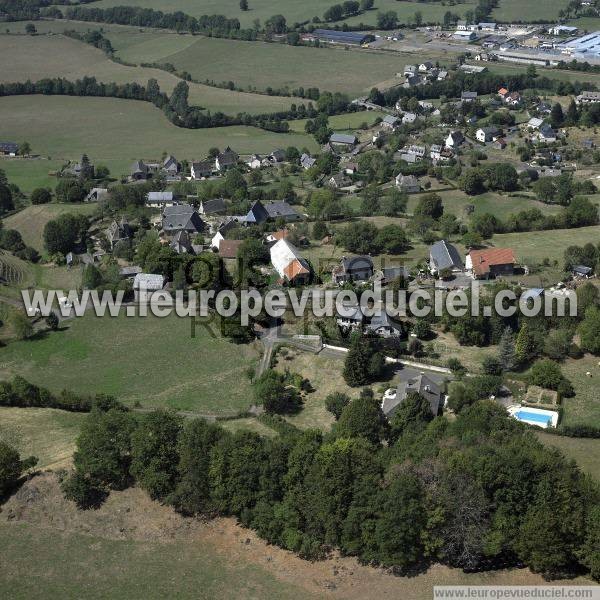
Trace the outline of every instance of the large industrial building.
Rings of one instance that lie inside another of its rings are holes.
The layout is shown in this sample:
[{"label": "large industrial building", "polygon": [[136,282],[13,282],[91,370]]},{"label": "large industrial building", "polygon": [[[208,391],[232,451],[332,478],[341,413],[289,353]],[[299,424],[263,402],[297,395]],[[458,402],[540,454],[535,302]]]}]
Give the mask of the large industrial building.
[{"label": "large industrial building", "polygon": [[361,45],[369,42],[375,39],[373,35],[366,33],[335,30],[316,29],[311,33],[312,37],[317,39],[322,42],[350,45]]},{"label": "large industrial building", "polygon": [[560,45],[559,48],[563,54],[567,54],[576,59],[583,60],[600,60],[600,31],[596,31],[580,37],[569,40]]}]

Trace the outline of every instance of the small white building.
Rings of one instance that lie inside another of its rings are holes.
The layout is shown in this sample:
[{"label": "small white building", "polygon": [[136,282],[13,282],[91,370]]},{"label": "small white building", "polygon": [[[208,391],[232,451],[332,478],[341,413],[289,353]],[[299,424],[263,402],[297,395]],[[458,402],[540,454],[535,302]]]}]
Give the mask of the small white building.
[{"label": "small white building", "polygon": [[163,289],[165,281],[163,274],[153,274],[139,273],[134,277],[133,287],[135,300],[139,301],[142,299],[150,299],[151,295],[155,292]]}]

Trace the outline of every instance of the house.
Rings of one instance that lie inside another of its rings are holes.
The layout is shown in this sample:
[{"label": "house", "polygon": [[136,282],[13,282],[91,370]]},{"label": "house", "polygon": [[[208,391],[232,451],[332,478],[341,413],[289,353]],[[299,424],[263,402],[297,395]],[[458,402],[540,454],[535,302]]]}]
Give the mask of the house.
[{"label": "house", "polygon": [[501,138],[498,138],[493,142],[492,147],[497,150],[503,150],[507,147],[507,142],[505,138],[499,137]]},{"label": "house", "polygon": [[467,31],[467,22],[464,20],[459,20],[457,23],[456,27],[457,31]]},{"label": "house", "polygon": [[343,314],[337,311],[336,322],[344,331],[355,330],[361,327],[365,321],[365,317],[359,304],[354,305],[347,305],[343,306]]},{"label": "house", "polygon": [[422,77],[418,75],[412,75],[406,77],[405,81],[402,85],[403,88],[411,88],[421,84],[425,82],[424,81]]},{"label": "house", "polygon": [[145,205],[148,207],[157,208],[163,208],[166,206],[170,206],[174,204],[174,197],[173,192],[169,191],[164,191],[162,192],[148,192],[146,199]]},{"label": "house", "polygon": [[347,177],[345,173],[341,172],[334,175],[330,177],[327,181],[327,186],[335,189],[339,189],[350,185],[350,181]]},{"label": "house", "polygon": [[440,70],[438,73],[437,78],[438,81],[442,81],[446,79],[448,75],[448,71],[444,70]]},{"label": "house", "polygon": [[426,72],[432,69],[434,64],[430,61],[425,61],[419,65],[418,70],[421,72]]},{"label": "house", "polygon": [[252,206],[247,214],[244,221],[248,224],[261,224],[269,219],[269,214],[260,200],[257,200]]},{"label": "house", "polygon": [[600,92],[592,91],[582,91],[575,99],[576,104],[584,104],[595,103],[600,102]]},{"label": "house", "polygon": [[179,231],[185,231],[189,234],[194,235],[202,231],[204,224],[198,213],[194,207],[188,204],[173,204],[175,205],[165,207],[162,214],[162,230],[168,236],[173,236]]},{"label": "house", "polygon": [[357,173],[358,171],[358,164],[353,162],[349,162],[343,165],[343,172],[348,175],[353,175]]},{"label": "house", "polygon": [[492,32],[496,31],[497,24],[494,22],[479,22],[478,27],[481,31],[485,31]]},{"label": "house", "polygon": [[131,169],[130,174],[130,179],[133,181],[144,181],[148,179],[152,176],[146,164],[143,161],[139,160],[134,162]]},{"label": "house", "polygon": [[489,279],[501,275],[513,275],[516,261],[512,248],[487,248],[480,250],[470,250],[466,258],[465,264],[466,270],[470,271],[473,279]]},{"label": "house", "polygon": [[163,160],[162,170],[170,176],[174,177],[180,172],[181,166],[173,155],[169,155]]},{"label": "house", "polygon": [[269,160],[274,163],[279,163],[284,161],[286,157],[286,153],[284,150],[280,149],[275,149],[269,156]]},{"label": "house", "polygon": [[221,231],[217,231],[213,237],[212,236],[210,247],[215,250],[219,251],[220,244],[225,238],[222,232]]},{"label": "house", "polygon": [[228,145],[227,147],[223,152],[218,154],[215,159],[215,169],[220,172],[225,172],[233,168],[237,165],[239,158],[238,154],[232,150]]},{"label": "house", "polygon": [[300,165],[306,170],[310,169],[310,168],[316,164],[316,159],[305,153],[303,153],[300,158]]},{"label": "house", "polygon": [[108,192],[108,188],[92,188],[85,198],[83,202],[95,202],[99,201],[103,199],[107,196]]},{"label": "house", "polygon": [[243,240],[230,240],[224,239],[220,241],[218,248],[218,253],[221,258],[226,259],[236,259],[237,257],[239,248],[243,242]]},{"label": "house", "polygon": [[465,139],[463,133],[458,130],[454,130],[456,131],[451,131],[446,139],[446,146],[451,148],[455,148],[459,146],[463,143]]},{"label": "house", "polygon": [[347,134],[333,133],[330,138],[330,144],[337,146],[354,147],[357,141],[356,136]]},{"label": "house", "polygon": [[403,73],[406,78],[416,75],[419,69],[418,66],[414,65],[406,65],[404,68]]},{"label": "house", "polygon": [[554,129],[548,124],[545,124],[540,127],[538,132],[536,136],[539,142],[551,143],[557,141],[557,135]]},{"label": "house", "polygon": [[430,111],[434,109],[434,104],[428,101],[420,100],[418,102],[419,107],[424,111]]},{"label": "house", "polygon": [[210,200],[202,201],[200,202],[199,213],[205,216],[211,216],[223,214],[227,211],[227,207],[223,198],[216,198]]},{"label": "house", "polygon": [[468,91],[463,91],[461,94],[461,101],[464,102],[472,102],[476,100],[478,96],[478,92]]},{"label": "house", "polygon": [[510,92],[504,99],[505,103],[510,106],[515,107],[519,107],[522,103],[522,98],[519,92]]},{"label": "house", "polygon": [[497,93],[502,99],[503,101],[508,96],[509,92],[509,90],[503,87],[499,89]]},{"label": "house", "polygon": [[257,169],[261,167],[263,163],[263,159],[260,155],[256,154],[252,154],[245,162],[246,165],[251,169]]},{"label": "house", "polygon": [[414,123],[417,118],[417,114],[410,112],[405,112],[402,116],[402,124],[409,124]]},{"label": "house", "polygon": [[559,36],[564,35],[573,35],[578,32],[578,28],[574,26],[568,26],[561,24],[548,28],[548,32],[553,35]]},{"label": "house", "polygon": [[430,246],[429,266],[431,274],[440,276],[449,272],[455,273],[464,271],[464,266],[456,247],[445,240],[441,240]]},{"label": "house", "polygon": [[402,335],[403,331],[400,325],[399,325],[391,319],[385,310],[383,310],[371,317],[369,321],[365,324],[364,329],[365,333],[376,335],[379,337],[386,338],[399,337]]},{"label": "house", "polygon": [[402,191],[408,194],[413,193],[417,193],[421,191],[421,187],[416,177],[412,175],[406,175],[399,174],[396,178],[396,186]]},{"label": "house", "polygon": [[480,128],[476,131],[476,138],[478,141],[483,143],[492,141],[494,139],[499,136],[500,132],[498,128],[494,126],[488,126]]},{"label": "house", "polygon": [[178,254],[195,254],[193,247],[192,242],[189,235],[187,231],[183,230],[180,230],[175,233],[169,245],[171,249],[175,251]]},{"label": "house", "polygon": [[544,122],[543,118],[533,117],[527,122],[527,127],[532,130],[536,130],[540,128],[540,127]]},{"label": "house", "polygon": [[402,150],[406,153],[416,156],[420,160],[424,158],[427,149],[423,146],[412,144],[407,146]]},{"label": "house", "polygon": [[538,103],[536,107],[536,111],[541,114],[550,114],[552,109],[552,107],[548,102],[542,101]]},{"label": "house", "polygon": [[125,217],[121,217],[120,221],[113,220],[109,227],[105,231],[106,237],[110,245],[112,251],[118,242],[130,239],[132,236],[132,231],[130,225]]},{"label": "house", "polygon": [[119,274],[121,278],[126,279],[132,279],[143,271],[141,267],[136,265],[131,266],[127,266],[123,267],[119,270]]},{"label": "house", "polygon": [[273,202],[265,205],[264,208],[266,209],[269,219],[275,220],[281,218],[287,221],[296,221],[301,219],[302,217],[291,205],[284,201],[277,202]]},{"label": "house", "polygon": [[354,257],[342,257],[340,264],[335,266],[332,271],[332,281],[337,284],[342,284],[348,282],[368,281],[374,275],[374,267],[372,259],[368,256],[356,256]]},{"label": "house", "polygon": [[11,142],[0,142],[0,155],[11,156],[15,156],[18,154],[19,146],[17,143]]},{"label": "house", "polygon": [[431,411],[434,416],[438,415],[442,404],[443,394],[441,387],[425,374],[422,373],[414,377],[400,382],[396,390],[389,395],[387,391],[383,399],[381,406],[382,411],[388,420],[391,420],[410,392],[417,393],[426,399],[429,403]]},{"label": "house", "polygon": [[135,301],[139,301],[148,297],[147,294],[150,296],[155,292],[163,289],[165,281],[163,274],[151,274],[139,273],[135,275],[133,285]]},{"label": "house", "polygon": [[213,172],[213,167],[214,165],[212,161],[206,160],[204,161],[198,161],[192,162],[191,169],[191,175],[192,179],[198,180],[203,178],[210,177]]},{"label": "house", "polygon": [[386,115],[382,120],[381,124],[383,128],[385,128],[389,129],[393,131],[398,126],[399,122],[399,118],[392,115]]},{"label": "house", "polygon": [[571,271],[574,277],[581,278],[588,278],[592,276],[593,270],[592,268],[587,266],[581,265],[577,265],[572,267]]},{"label": "house", "polygon": [[271,262],[282,280],[292,284],[301,284],[308,283],[310,276],[310,266],[295,247],[285,239],[281,239],[274,244],[270,250]]},{"label": "house", "polygon": [[469,42],[473,41],[478,37],[474,31],[468,31],[458,30],[454,32],[453,37],[456,40],[464,42]]}]

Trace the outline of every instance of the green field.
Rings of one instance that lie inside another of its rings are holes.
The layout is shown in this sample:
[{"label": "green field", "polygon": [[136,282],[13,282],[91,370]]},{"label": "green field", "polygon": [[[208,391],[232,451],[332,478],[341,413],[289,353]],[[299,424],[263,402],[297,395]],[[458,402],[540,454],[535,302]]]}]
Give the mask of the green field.
[{"label": "green field", "polygon": [[[25,193],[30,193],[35,189],[39,187],[46,187],[55,188],[57,181],[53,174],[63,166],[64,162],[59,160],[8,158],[0,158],[0,170],[4,171],[10,183],[14,183]],[[36,148],[32,148],[32,152],[36,152]],[[18,140],[21,141],[29,141],[27,140]]]},{"label": "green field", "polygon": [[14,408],[0,407],[0,439],[4,440],[17,448],[23,457],[34,455],[38,458],[37,469],[56,469],[70,464],[75,446],[75,441],[85,414],[52,409],[36,408]]},{"label": "green field", "polygon": [[[3,66],[0,72],[0,82],[21,82],[29,79],[36,81],[46,77],[62,77],[73,80],[86,76],[92,76],[105,83],[115,82],[121,84],[136,82],[144,86],[150,78],[156,79],[163,91],[170,93],[180,80],[173,75],[159,69],[124,66],[108,59],[104,53],[89,45],[61,35],[45,36],[0,35],[0,54],[3,58]],[[233,115],[243,112],[257,114],[287,110],[292,102],[289,98],[243,93],[190,83],[190,103],[214,111],[219,111]],[[152,33],[160,40],[179,39],[175,34],[165,33]],[[139,61],[151,62],[151,57]]]},{"label": "green field", "polygon": [[[251,26],[256,18],[262,22],[274,15],[283,14],[290,24],[309,21],[315,16],[322,17],[325,11],[332,3],[328,0],[307,0],[301,3],[290,0],[249,0],[249,11],[240,11],[238,0],[128,0],[127,6],[140,6],[166,12],[173,12],[179,10],[194,16],[219,14],[239,19],[242,27]],[[448,7],[441,3],[425,4],[399,0],[375,0],[374,9],[363,14],[345,19],[348,24],[364,23],[375,27],[377,11],[387,11],[392,10],[398,13],[399,19],[403,23],[418,10],[422,12],[424,21],[441,21]],[[123,5],[121,0],[101,0],[94,3],[94,7],[100,8]],[[461,15],[472,7],[473,1],[466,4],[457,4],[449,8]]]},{"label": "green field", "polygon": [[[538,67],[537,70],[538,75],[561,81],[569,82],[573,83],[578,82],[583,82],[600,83],[600,75],[595,73],[590,73],[564,70],[553,68],[542,68]],[[488,62],[486,65],[489,71],[493,73],[512,75],[522,73],[526,73],[527,69],[527,65],[521,65],[504,62]],[[541,90],[541,95],[545,96],[547,93]],[[514,115],[518,118],[518,112]]]},{"label": "green field", "polygon": [[546,0],[542,3],[526,2],[519,0],[500,0],[499,5],[492,13],[493,19],[505,22],[517,21],[526,22],[535,22],[557,19],[560,10],[566,8],[569,0]]},{"label": "green field", "polygon": [[591,475],[600,481],[600,440],[596,439],[574,438],[559,436],[540,432],[536,435],[544,444],[558,448],[568,457],[576,461],[582,470]]},{"label": "green field", "polygon": [[43,251],[43,231],[46,224],[51,220],[65,213],[70,213],[90,215],[96,210],[97,206],[91,203],[81,204],[59,204],[52,203],[44,205],[33,205],[29,206],[15,214],[8,217],[3,221],[5,228],[15,229],[19,231],[23,239],[26,244],[33,247],[39,251]]},{"label": "green field", "polygon": [[293,145],[300,148],[317,149],[312,137],[305,134],[279,134],[252,127],[239,126],[196,130],[179,128],[171,124],[160,111],[149,103],[109,98],[89,98],[48,96],[23,96],[0,98],[0,114],[11,117],[0,120],[0,139],[26,139],[37,153],[55,158],[77,160],[86,152],[94,163],[107,165],[114,177],[128,174],[131,164],[137,159],[159,159],[163,152],[172,153],[180,159],[202,159],[211,147],[223,148],[229,145],[241,154],[257,152],[267,153],[277,148]]},{"label": "green field", "polygon": [[90,314],[70,321],[67,330],[50,333],[41,339],[22,342],[14,342],[3,348],[0,357],[0,376],[7,377],[17,374],[57,392],[64,388],[83,393],[105,393],[114,395],[128,404],[139,401],[144,408],[162,406],[204,413],[227,415],[249,407],[252,403],[250,383],[245,374],[246,368],[256,365],[259,355],[256,345],[236,345],[218,337],[213,339],[203,327],[196,327],[196,338],[191,338],[191,319],[172,316],[167,318],[137,317],[100,318]]},{"label": "green field", "polygon": [[[342,48],[313,48],[261,42],[247,42],[223,39],[196,37],[191,45],[187,36],[181,38],[182,50],[171,52],[171,43],[164,42],[154,33],[136,35],[138,43],[133,45],[127,39],[116,54],[126,62],[139,60],[142,55],[147,56],[146,60],[164,63],[172,63],[179,70],[186,70],[198,81],[212,80],[216,82],[233,81],[236,85],[245,89],[263,90],[270,86],[274,88],[317,87],[323,90],[338,91],[356,95],[367,92],[376,84],[393,79],[406,63],[414,62],[419,59],[410,54],[378,52],[359,49],[346,50]],[[115,33],[108,36],[118,49],[124,34]]]}]

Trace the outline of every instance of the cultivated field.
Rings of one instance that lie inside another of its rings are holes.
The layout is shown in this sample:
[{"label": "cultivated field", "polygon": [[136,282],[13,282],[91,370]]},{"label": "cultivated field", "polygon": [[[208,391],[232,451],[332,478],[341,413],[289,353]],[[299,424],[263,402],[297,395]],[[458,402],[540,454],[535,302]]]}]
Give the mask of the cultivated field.
[{"label": "cultivated field", "polygon": [[[159,69],[125,66],[112,61],[101,51],[85,43],[60,35],[46,36],[0,35],[0,53],[3,57],[3,66],[0,72],[0,82],[36,81],[46,77],[64,77],[70,80],[75,80],[84,76],[94,76],[99,81],[107,83],[115,82],[121,84],[136,82],[144,86],[150,78],[156,79],[162,90],[171,93],[176,84],[180,81],[177,77]],[[287,110],[292,102],[289,98],[273,97],[264,95],[243,93],[190,83],[190,104],[194,104],[210,110],[234,115],[240,112],[257,114]],[[163,33],[158,35],[160,39],[176,39],[176,34]],[[140,62],[150,62],[150,59],[141,59]]]},{"label": "cultivated field", "polygon": [[276,148],[293,145],[302,148],[317,149],[312,137],[305,134],[278,134],[255,128],[242,126],[194,130],[179,128],[171,124],[160,111],[149,103],[109,98],[87,98],[55,96],[24,96],[0,98],[0,113],[11,117],[0,122],[0,139],[28,140],[37,153],[55,158],[78,160],[86,152],[94,163],[107,165],[115,177],[127,174],[133,160],[159,158],[166,150],[181,159],[199,159],[205,156],[209,148],[231,146],[240,153],[270,152]]},{"label": "cultivated field", "polygon": [[[147,44],[141,41],[142,35],[138,36],[143,47],[139,49],[138,44],[125,46],[116,54],[127,62],[139,60],[142,55],[148,55],[147,61],[173,64],[177,69],[189,72],[198,81],[211,80],[217,82],[231,81],[245,89],[263,90],[270,86],[274,88],[317,87],[323,90],[338,91],[356,95],[368,92],[375,84],[392,79],[407,64],[426,57],[434,60],[441,57],[422,53],[419,57],[409,54],[376,52],[360,49],[347,50],[342,48],[314,48],[258,42],[247,42],[213,38],[198,37],[189,45],[189,38],[183,38],[181,50],[169,54],[170,46],[157,39],[153,31]],[[123,34],[108,34],[119,48],[119,43],[116,38]]]},{"label": "cultivated field", "polygon": [[173,316],[166,318],[95,317],[91,314],[70,321],[66,330],[50,333],[39,340],[9,343],[0,356],[0,377],[4,378],[19,374],[32,381],[58,392],[64,388],[83,393],[106,393],[114,395],[130,405],[137,401],[145,408],[162,406],[204,413],[227,415],[249,407],[252,403],[250,384],[244,370],[256,365],[259,355],[256,345],[236,345],[218,337],[212,338],[204,327],[196,327],[196,338],[191,338],[191,319]]},{"label": "cultivated field", "polygon": [[76,413],[53,409],[37,408],[16,408],[0,407],[0,440],[3,440],[17,448],[23,457],[34,455],[38,458],[37,469],[55,469],[64,467],[71,464],[75,443],[82,421],[86,415],[81,413]]},{"label": "cultivated field", "polygon": [[62,214],[69,213],[91,215],[97,207],[95,204],[55,204],[53,203],[44,205],[32,205],[3,220],[4,227],[18,230],[26,244],[33,247],[39,251],[43,251],[43,231],[45,226],[50,220],[54,219]]}]

